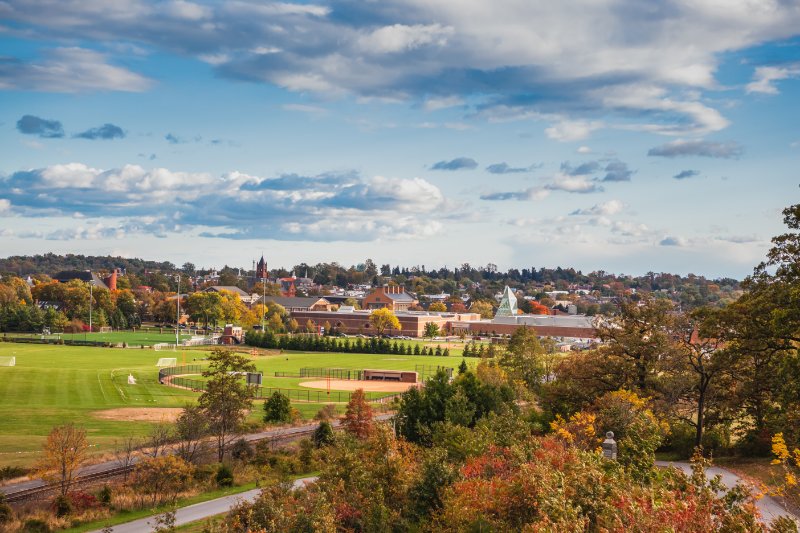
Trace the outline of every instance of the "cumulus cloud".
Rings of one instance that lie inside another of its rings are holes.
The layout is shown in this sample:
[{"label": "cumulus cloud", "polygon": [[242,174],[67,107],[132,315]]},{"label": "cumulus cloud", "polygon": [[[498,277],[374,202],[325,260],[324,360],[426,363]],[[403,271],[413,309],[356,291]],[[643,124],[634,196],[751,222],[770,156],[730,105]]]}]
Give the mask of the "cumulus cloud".
[{"label": "cumulus cloud", "polygon": [[558,174],[552,180],[544,185],[545,189],[553,191],[563,191],[571,193],[578,193],[585,194],[590,193],[601,192],[605,189],[594,181],[589,179],[584,176],[577,176]]},{"label": "cumulus cloud", "polygon": [[733,141],[721,142],[698,140],[676,140],[650,149],[647,156],[658,156],[672,158],[690,156],[731,159],[740,157],[744,153],[744,148],[739,144]]},{"label": "cumulus cloud", "polygon": [[572,212],[569,214],[574,216],[578,215],[599,216],[609,216],[617,214],[622,211],[624,207],[624,203],[618,200],[611,200],[603,203],[597,204],[587,209],[579,209]]},{"label": "cumulus cloud", "polygon": [[[277,239],[302,240],[372,240],[380,238],[414,238],[430,234],[442,227],[442,213],[451,209],[439,188],[422,178],[364,177],[355,172],[327,173],[313,176],[287,175],[265,178],[234,171],[217,177],[207,173],[179,172],[164,168],[145,169],[137,164],[106,170],[91,167],[81,163],[69,163],[30,170],[20,171],[0,179],[0,187],[5,197],[1,205],[14,205],[15,211],[27,216],[70,216],[77,212],[88,218],[100,219],[99,223],[75,229],[54,232],[45,236],[54,239],[85,238],[113,238],[132,233],[147,233],[163,237],[177,231],[200,231],[207,236],[238,239],[263,237],[266,233]],[[119,224],[110,223],[112,219],[123,219]]]},{"label": "cumulus cloud", "polygon": [[124,68],[110,64],[106,55],[93,50],[73,47],[50,50],[45,59],[39,62],[25,62],[17,58],[0,57],[0,89],[13,89],[51,92],[74,93],[96,91],[114,91],[137,92],[145,91],[152,86],[152,81],[141,75]]},{"label": "cumulus cloud", "polygon": [[759,93],[775,95],[779,92],[774,82],[786,79],[795,78],[800,76],[800,64],[793,64],[782,66],[761,66],[756,68],[751,82],[746,85],[746,92],[751,93]]},{"label": "cumulus cloud", "polygon": [[606,182],[613,182],[630,181],[633,171],[629,169],[627,163],[617,160],[612,160],[606,164],[604,171],[605,171],[605,175],[599,180]]},{"label": "cumulus cloud", "polygon": [[568,162],[562,162],[560,169],[562,174],[575,177],[597,174],[596,181],[609,182],[619,182],[630,181],[634,172],[629,168],[627,163],[617,159],[611,159],[609,160],[596,160],[585,162],[579,165],[575,166]]},{"label": "cumulus cloud", "polygon": [[125,133],[120,127],[110,123],[107,123],[101,126],[89,129],[75,135],[73,137],[91,140],[108,140],[125,137]]},{"label": "cumulus cloud", "polygon": [[474,159],[466,157],[461,157],[448,161],[447,160],[439,161],[431,166],[431,170],[445,170],[450,171],[468,169],[473,169],[477,168],[478,164]]},{"label": "cumulus cloud", "polygon": [[585,139],[594,131],[603,127],[602,122],[592,121],[583,121],[565,120],[561,122],[545,129],[545,134],[550,138],[558,141],[565,142],[575,141]]},{"label": "cumulus cloud", "polygon": [[496,174],[505,174],[522,173],[529,172],[537,168],[537,165],[532,165],[528,167],[512,167],[505,162],[501,162],[487,166],[486,169],[489,173]]},{"label": "cumulus cloud", "polygon": [[427,111],[434,111],[464,105],[465,101],[459,96],[455,95],[449,96],[427,98],[424,104],[424,109]]},{"label": "cumulus cloud", "polygon": [[11,203],[8,199],[0,198],[0,215],[8,214],[11,210]]},{"label": "cumulus cloud", "polygon": [[[30,39],[70,42],[136,42],[138,46],[212,61],[217,75],[276,85],[294,91],[423,101],[455,97],[467,101],[478,95],[488,108],[509,110],[514,115],[550,121],[546,134],[560,141],[578,140],[618,118],[635,129],[673,135],[699,135],[725,128],[729,121],[703,97],[702,91],[716,88],[720,56],[796,35],[800,17],[792,2],[766,0],[763,9],[754,9],[752,3],[740,2],[721,9],[709,2],[669,2],[645,7],[637,0],[585,3],[578,14],[569,3],[464,0],[459,2],[422,2],[418,0],[388,0],[381,2],[334,2],[322,4],[283,2],[208,2],[137,0],[125,3],[72,0],[6,0],[1,7],[6,26]],[[52,52],[42,60],[12,59],[0,63],[0,87],[34,87],[38,90],[142,90],[152,82],[86,50],[82,61],[74,56],[68,61]],[[752,89],[768,91],[781,72],[760,71]],[[71,80],[69,66],[88,64],[99,67],[100,78],[82,74]]]},{"label": "cumulus cloud", "polygon": [[395,53],[407,51],[427,45],[442,46],[446,44],[448,36],[452,35],[453,31],[452,27],[437,24],[425,25],[413,25],[395,24],[380,28],[360,37],[358,43],[362,51],[369,53]]},{"label": "cumulus cloud", "polygon": [[36,135],[42,138],[60,138],[64,137],[64,132],[63,127],[60,121],[45,119],[31,115],[25,115],[16,122],[16,128],[20,133],[28,135]]},{"label": "cumulus cloud", "polygon": [[549,191],[540,187],[532,187],[521,191],[497,192],[484,194],[479,197],[483,200],[492,201],[500,201],[515,200],[519,201],[538,200],[546,197],[549,195]]},{"label": "cumulus cloud", "polygon": [[673,176],[674,179],[681,180],[690,178],[695,177],[699,175],[699,171],[693,170],[684,170]]}]

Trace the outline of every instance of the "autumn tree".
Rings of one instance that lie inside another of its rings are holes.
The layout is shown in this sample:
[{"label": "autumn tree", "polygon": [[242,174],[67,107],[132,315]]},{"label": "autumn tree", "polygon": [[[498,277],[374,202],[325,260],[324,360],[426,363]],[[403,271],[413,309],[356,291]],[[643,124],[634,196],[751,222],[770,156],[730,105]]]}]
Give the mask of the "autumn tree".
[{"label": "autumn tree", "polygon": [[135,465],[131,483],[143,502],[148,498],[150,505],[155,506],[165,503],[174,503],[180,493],[188,489],[192,481],[193,467],[181,458],[173,455],[163,455],[165,456],[146,458]]},{"label": "autumn tree", "polygon": [[203,376],[208,378],[205,389],[198,399],[198,404],[206,415],[211,433],[216,437],[218,454],[218,459],[220,463],[224,458],[226,446],[238,430],[252,406],[252,402],[249,389],[245,382],[236,372],[255,372],[255,366],[247,357],[225,349],[217,348],[210,353],[209,360],[209,368],[203,372]]},{"label": "autumn tree", "polygon": [[[662,390],[676,406],[672,411],[686,423],[695,428],[694,447],[700,446],[703,440],[704,431],[709,422],[709,412],[715,416],[710,421],[715,422],[714,418],[719,419],[728,396],[727,391],[731,387],[729,370],[734,366],[735,354],[725,348],[725,332],[721,326],[717,313],[701,307],[688,315],[679,315],[673,324],[673,336],[677,343],[676,350],[672,351],[674,359],[669,366],[667,378],[668,384]],[[685,404],[691,405],[692,409],[684,415],[678,407]]]},{"label": "autumn tree", "polygon": [[628,387],[634,387],[641,393],[652,393],[657,390],[658,373],[658,363],[668,359],[675,347],[671,334],[671,324],[674,320],[673,305],[669,300],[651,298],[641,301],[625,300],[620,305],[620,313],[616,316],[596,324],[597,335],[607,346],[606,355],[620,360],[623,364]]},{"label": "autumn tree", "polygon": [[401,325],[399,320],[391,310],[387,308],[380,308],[372,312],[369,319],[370,323],[378,335],[383,336],[386,331],[392,329],[401,330]]},{"label": "autumn tree", "polygon": [[474,300],[469,309],[471,312],[480,314],[481,318],[488,319],[493,318],[494,314],[494,308],[491,302],[484,300]]},{"label": "autumn tree", "polygon": [[350,400],[347,405],[345,413],[342,419],[342,427],[349,433],[360,439],[368,438],[373,428],[373,414],[363,389],[357,389],[352,394]]},{"label": "autumn tree", "polygon": [[446,312],[447,308],[445,304],[441,302],[434,302],[429,305],[428,310],[432,312]]},{"label": "autumn tree", "polygon": [[86,430],[71,423],[54,427],[48,436],[44,445],[42,458],[37,466],[37,472],[41,478],[58,484],[61,496],[66,496],[77,470],[86,457],[88,446],[86,435]]}]

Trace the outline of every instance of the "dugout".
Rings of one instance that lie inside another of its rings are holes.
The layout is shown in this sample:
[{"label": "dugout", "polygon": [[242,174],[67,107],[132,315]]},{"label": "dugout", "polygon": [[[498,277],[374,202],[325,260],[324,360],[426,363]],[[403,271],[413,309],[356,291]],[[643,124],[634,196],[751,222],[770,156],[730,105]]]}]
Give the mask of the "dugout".
[{"label": "dugout", "polygon": [[363,379],[366,380],[387,381],[391,381],[409,383],[417,383],[417,372],[411,371],[389,370],[367,369],[363,369]]}]

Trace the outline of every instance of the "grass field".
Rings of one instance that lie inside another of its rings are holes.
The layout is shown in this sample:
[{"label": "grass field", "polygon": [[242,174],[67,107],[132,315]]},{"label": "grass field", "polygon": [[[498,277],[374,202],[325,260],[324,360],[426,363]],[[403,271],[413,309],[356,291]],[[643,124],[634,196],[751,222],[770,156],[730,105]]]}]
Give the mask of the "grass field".
[{"label": "grass field", "polygon": [[[96,416],[97,411],[119,408],[179,407],[197,397],[196,393],[158,384],[156,362],[159,357],[176,356],[180,365],[185,357],[187,363],[202,362],[209,352],[202,350],[187,350],[183,352],[158,352],[148,349],[130,349],[0,343],[0,356],[16,356],[16,366],[0,368],[0,466],[14,465],[29,466],[35,462],[42,444],[51,427],[66,422],[73,422],[87,429],[93,454],[111,451],[115,439],[131,434],[142,435],[147,433],[152,422],[101,419]],[[255,359],[256,367],[264,373],[264,387],[299,388],[300,378],[275,378],[274,372],[298,372],[300,367],[341,367],[357,369],[374,368],[413,370],[416,364],[458,367],[462,357],[429,357],[417,356],[289,352],[280,355],[260,356]],[[311,418],[323,405],[314,403],[295,403],[305,418]],[[128,385],[129,373],[137,379],[137,385]],[[260,410],[254,409],[253,418],[257,419]]]},{"label": "grass field", "polygon": [[[149,331],[117,331],[105,333],[101,333],[97,332],[91,333],[60,334],[47,336],[47,338],[57,338],[61,337],[65,340],[77,340],[81,341],[85,340],[98,342],[121,343],[126,343],[129,345],[139,345],[150,346],[159,343],[175,343],[175,332],[167,330],[163,333],[158,330],[151,330]],[[27,337],[40,338],[41,334],[30,334],[8,333],[8,337]],[[192,335],[182,333],[180,336],[181,341],[189,339]]]}]

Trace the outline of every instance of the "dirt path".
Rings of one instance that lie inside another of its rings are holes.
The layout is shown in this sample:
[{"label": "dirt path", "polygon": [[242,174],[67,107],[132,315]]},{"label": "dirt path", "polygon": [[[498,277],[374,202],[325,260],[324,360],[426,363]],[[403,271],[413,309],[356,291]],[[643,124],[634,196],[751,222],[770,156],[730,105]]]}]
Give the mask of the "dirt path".
[{"label": "dirt path", "polygon": [[[358,389],[362,389],[366,392],[404,392],[418,384],[414,383],[409,383],[385,381],[336,380],[330,379],[330,390],[343,391],[354,391]],[[303,387],[327,390],[328,386],[328,380],[321,380],[308,381],[298,384]]]}]

